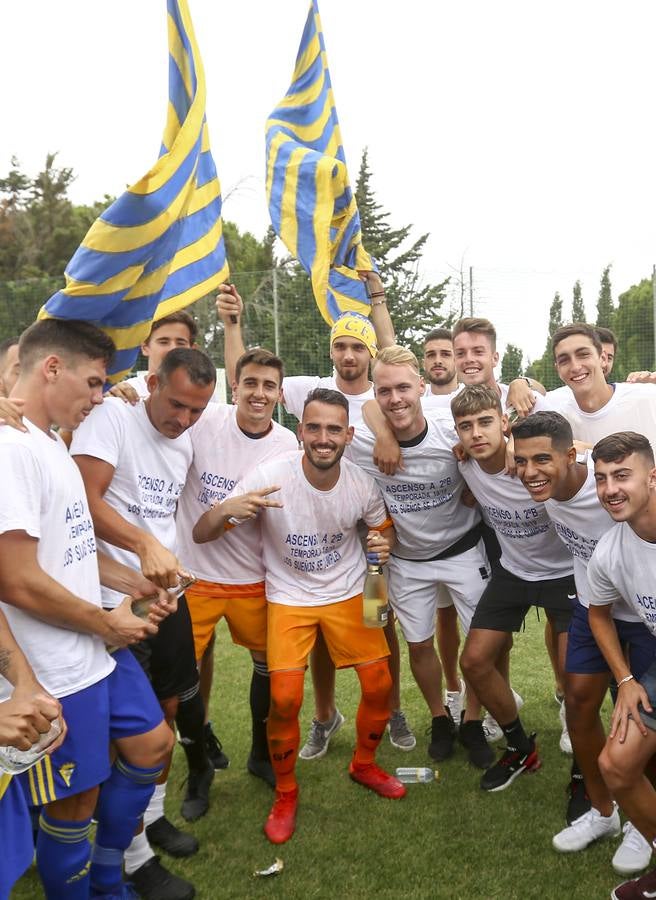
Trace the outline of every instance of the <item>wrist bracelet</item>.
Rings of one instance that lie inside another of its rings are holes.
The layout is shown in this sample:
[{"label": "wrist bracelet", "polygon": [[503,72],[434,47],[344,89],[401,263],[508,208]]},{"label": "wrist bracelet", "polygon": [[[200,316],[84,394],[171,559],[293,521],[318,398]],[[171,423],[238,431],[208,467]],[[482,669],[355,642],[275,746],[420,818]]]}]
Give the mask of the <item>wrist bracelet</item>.
[{"label": "wrist bracelet", "polygon": [[370,304],[372,306],[384,305],[386,304],[386,300],[384,298],[383,300],[375,301]]},{"label": "wrist bracelet", "polygon": [[634,680],[634,676],[633,674],[629,674],[621,679],[617,684],[618,688],[622,685],[632,680]]},{"label": "wrist bracelet", "polygon": [[378,297],[385,296],[385,294],[384,289],[380,291],[374,292],[370,294],[370,297],[373,298]]}]

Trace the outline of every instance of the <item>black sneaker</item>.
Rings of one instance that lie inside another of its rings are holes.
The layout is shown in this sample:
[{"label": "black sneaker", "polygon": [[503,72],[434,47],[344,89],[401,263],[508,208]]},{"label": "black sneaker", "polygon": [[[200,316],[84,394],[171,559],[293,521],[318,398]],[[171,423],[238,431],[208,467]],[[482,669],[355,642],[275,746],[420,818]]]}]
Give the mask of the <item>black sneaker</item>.
[{"label": "black sneaker", "polygon": [[140,897],[146,900],[191,900],[195,895],[195,889],[192,884],[168,871],[160,862],[158,856],[154,856],[128,876],[129,881]]},{"label": "black sneaker", "polygon": [[567,825],[571,825],[575,820],[579,818],[591,809],[591,802],[587,792],[582,774],[574,774],[571,778],[570,782],[567,788],[568,800],[566,814]]},{"label": "black sneaker", "polygon": [[483,724],[481,720],[464,721],[464,712],[462,715],[458,735],[461,745],[468,751],[468,758],[471,764],[482,769],[487,769],[494,763],[496,756],[495,752],[488,743],[483,728]]},{"label": "black sneaker", "polygon": [[213,765],[214,770],[220,770],[228,768],[230,761],[226,754],[223,752],[222,745],[218,738],[214,733],[210,722],[204,725],[204,738],[208,757]]},{"label": "black sneaker", "polygon": [[145,831],[149,842],[173,857],[183,858],[194,855],[199,850],[199,843],[195,836],[186,833],[180,830],[164,816],[163,816],[146,827]]},{"label": "black sneaker", "polygon": [[260,760],[255,758],[250,753],[247,763],[247,769],[250,774],[263,780],[272,788],[276,787],[275,775],[271,764],[269,760]]},{"label": "black sneaker", "polygon": [[456,732],[456,727],[450,714],[447,709],[447,714],[442,716],[433,717],[431,725],[427,732],[430,736],[430,742],[428,746],[428,753],[430,757],[436,761],[443,761],[452,756]]},{"label": "black sneaker", "polygon": [[534,733],[529,736],[529,749],[528,753],[523,754],[508,746],[500,759],[483,774],[480,784],[482,789],[491,792],[503,790],[510,786],[514,780],[524,772],[533,772],[540,768],[541,762],[538,756],[535,739],[536,735]]},{"label": "black sneaker", "polygon": [[214,768],[209,761],[207,767],[199,772],[190,772],[187,783],[187,792],[181,807],[181,815],[188,821],[194,821],[203,816],[209,810],[209,797],[210,789],[214,776]]}]

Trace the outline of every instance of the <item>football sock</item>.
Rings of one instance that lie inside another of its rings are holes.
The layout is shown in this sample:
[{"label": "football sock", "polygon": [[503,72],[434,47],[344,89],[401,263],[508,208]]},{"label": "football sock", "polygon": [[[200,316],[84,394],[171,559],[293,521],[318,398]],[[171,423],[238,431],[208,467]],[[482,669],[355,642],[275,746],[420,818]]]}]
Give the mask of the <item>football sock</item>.
[{"label": "football sock", "polygon": [[89,865],[91,850],[89,836],[91,817],[80,821],[66,821],[53,818],[43,811],[40,816],[37,843],[37,867],[47,900],[60,900],[65,897],[69,900],[86,900],[89,896]]},{"label": "football sock", "polygon": [[176,724],[182,746],[186,756],[189,770],[195,772],[203,771],[208,765],[207,751],[204,738],[204,728],[205,712],[198,681],[193,688],[180,695],[178,709],[176,716]]},{"label": "football sock", "polygon": [[250,689],[250,705],[252,720],[252,740],[251,753],[254,759],[261,760],[269,760],[269,753],[267,737],[267,722],[270,704],[270,677],[265,662],[254,661]]},{"label": "football sock", "polygon": [[276,778],[276,788],[281,791],[291,791],[297,786],[294,770],[300,742],[300,730],[298,718],[303,699],[304,670],[275,672],[270,674],[271,706],[267,726],[268,739],[271,762]]},{"label": "football sock", "polygon": [[508,741],[508,746],[523,755],[530,751],[530,743],[521,723],[519,717],[506,725],[502,725],[499,723],[504,735]]},{"label": "football sock", "polygon": [[374,761],[375,753],[389,719],[389,704],[392,687],[392,682],[387,659],[381,659],[355,668],[361,685],[361,698],[356,717],[356,730],[357,738],[354,759],[355,764],[368,764]]}]

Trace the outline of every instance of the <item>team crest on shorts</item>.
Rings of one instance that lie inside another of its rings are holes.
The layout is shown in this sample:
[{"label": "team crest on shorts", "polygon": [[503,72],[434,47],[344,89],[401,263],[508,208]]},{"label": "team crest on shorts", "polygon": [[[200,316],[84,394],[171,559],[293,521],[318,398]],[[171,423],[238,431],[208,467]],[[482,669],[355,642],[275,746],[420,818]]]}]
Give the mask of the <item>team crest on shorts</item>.
[{"label": "team crest on shorts", "polygon": [[72,777],[76,766],[73,762],[62,764],[58,771],[60,775],[66,786],[70,788],[71,784]]}]

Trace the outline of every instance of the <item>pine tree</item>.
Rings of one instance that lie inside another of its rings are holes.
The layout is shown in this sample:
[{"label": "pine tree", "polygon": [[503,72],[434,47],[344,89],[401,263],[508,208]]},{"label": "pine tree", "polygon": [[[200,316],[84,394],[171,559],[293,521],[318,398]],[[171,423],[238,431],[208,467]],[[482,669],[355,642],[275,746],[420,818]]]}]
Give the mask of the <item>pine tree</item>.
[{"label": "pine tree", "polygon": [[508,384],[515,379],[521,377],[522,373],[522,366],[523,354],[522,349],[512,344],[507,344],[502,360],[501,367],[501,383]]},{"label": "pine tree", "polygon": [[581,283],[578,279],[574,285],[573,290],[572,313],[572,322],[578,322],[582,323],[586,322],[586,315],[582,295]]},{"label": "pine tree", "polygon": [[388,305],[395,329],[398,342],[416,351],[420,349],[420,339],[423,334],[440,324],[448,324],[448,319],[441,311],[448,279],[436,285],[424,284],[419,274],[419,265],[429,234],[424,234],[409,244],[412,224],[394,230],[389,223],[390,215],[376,199],[371,183],[371,173],[368,163],[368,153],[366,148],[362,155],[355,191],[355,196],[360,213],[363,243],[368,252],[377,260],[386,292]]},{"label": "pine tree", "polygon": [[597,303],[597,312],[596,325],[612,329],[614,320],[615,310],[612,298],[610,277],[609,275],[611,263],[604,268],[601,279],[599,296]]}]

